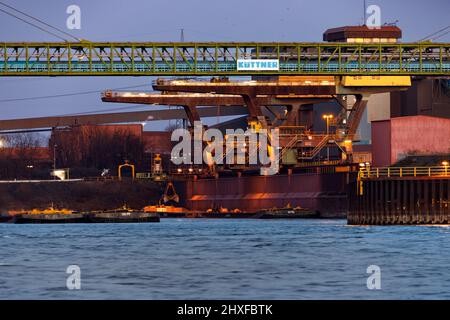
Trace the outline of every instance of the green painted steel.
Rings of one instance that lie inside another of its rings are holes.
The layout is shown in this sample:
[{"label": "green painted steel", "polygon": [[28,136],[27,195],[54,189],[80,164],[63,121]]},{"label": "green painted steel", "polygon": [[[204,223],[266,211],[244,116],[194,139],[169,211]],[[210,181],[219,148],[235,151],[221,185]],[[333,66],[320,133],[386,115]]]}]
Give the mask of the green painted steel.
[{"label": "green painted steel", "polygon": [[[417,75],[450,76],[450,43],[444,43],[351,44],[347,43],[189,43],[182,42],[164,43],[141,43],[133,42],[117,43],[95,42],[53,43],[33,43],[0,43],[0,76],[185,76],[240,75]],[[237,59],[279,59],[279,71],[237,71]]]}]

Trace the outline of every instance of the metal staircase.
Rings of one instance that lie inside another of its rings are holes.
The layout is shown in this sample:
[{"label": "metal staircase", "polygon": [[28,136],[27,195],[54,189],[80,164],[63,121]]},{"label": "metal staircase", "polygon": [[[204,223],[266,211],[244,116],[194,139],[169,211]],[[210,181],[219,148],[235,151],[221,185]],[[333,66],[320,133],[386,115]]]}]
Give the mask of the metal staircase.
[{"label": "metal staircase", "polygon": [[307,152],[303,155],[302,155],[298,158],[304,160],[308,159],[309,160],[314,158],[328,143],[328,142],[332,136],[330,135],[324,135],[324,136],[321,140],[311,151]]}]

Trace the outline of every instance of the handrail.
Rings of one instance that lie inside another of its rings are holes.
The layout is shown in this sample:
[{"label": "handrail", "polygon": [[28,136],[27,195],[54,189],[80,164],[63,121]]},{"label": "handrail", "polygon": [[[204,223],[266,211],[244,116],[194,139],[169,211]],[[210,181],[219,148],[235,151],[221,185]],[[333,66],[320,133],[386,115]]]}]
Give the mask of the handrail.
[{"label": "handrail", "polygon": [[443,177],[450,177],[450,170],[449,166],[437,166],[435,167],[387,167],[371,168],[363,167],[365,168],[360,168],[359,175],[360,178],[369,179],[374,179],[384,177]]},{"label": "handrail", "polygon": [[297,143],[298,139],[298,135],[296,133],[293,138],[284,146],[279,155],[279,157],[281,160],[286,153],[289,150]]},{"label": "handrail", "polygon": [[315,157],[320,151],[324,146],[328,144],[329,140],[334,139],[334,136],[332,135],[324,135],[322,139],[314,148],[314,149],[306,153],[299,158],[304,159],[311,159]]}]

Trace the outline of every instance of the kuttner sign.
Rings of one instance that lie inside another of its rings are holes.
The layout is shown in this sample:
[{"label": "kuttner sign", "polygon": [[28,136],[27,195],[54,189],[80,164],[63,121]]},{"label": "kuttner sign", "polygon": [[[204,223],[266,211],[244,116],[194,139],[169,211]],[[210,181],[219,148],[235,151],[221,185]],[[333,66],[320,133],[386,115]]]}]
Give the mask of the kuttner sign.
[{"label": "kuttner sign", "polygon": [[275,59],[256,59],[252,60],[246,59],[238,59],[237,62],[237,70],[240,71],[278,71],[279,69],[279,60]]}]

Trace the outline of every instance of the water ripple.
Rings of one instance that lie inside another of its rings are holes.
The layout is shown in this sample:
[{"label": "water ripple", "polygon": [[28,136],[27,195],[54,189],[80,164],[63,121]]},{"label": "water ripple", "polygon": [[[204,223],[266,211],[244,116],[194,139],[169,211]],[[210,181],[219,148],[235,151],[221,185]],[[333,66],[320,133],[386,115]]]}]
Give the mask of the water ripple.
[{"label": "water ripple", "polygon": [[[419,227],[409,226],[387,227],[349,227],[344,220],[279,220],[273,221],[241,220],[164,219],[158,224],[44,225],[0,225],[0,238],[3,242],[0,260],[0,299],[236,299],[448,299],[450,295],[450,276],[445,272],[450,265],[450,230],[446,227]],[[82,290],[66,290],[67,266],[74,264],[81,267]],[[377,265],[381,268],[382,289],[378,291],[368,290],[366,286],[368,265]]]}]

